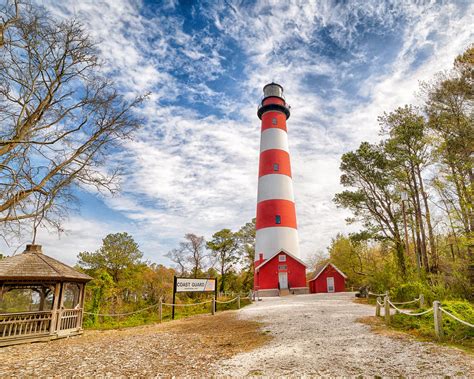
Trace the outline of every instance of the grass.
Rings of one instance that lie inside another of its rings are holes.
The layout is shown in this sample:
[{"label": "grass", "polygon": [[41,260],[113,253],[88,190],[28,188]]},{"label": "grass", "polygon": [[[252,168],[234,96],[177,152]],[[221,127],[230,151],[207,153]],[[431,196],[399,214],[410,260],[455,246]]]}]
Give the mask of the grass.
[{"label": "grass", "polygon": [[[442,316],[442,325],[444,336],[440,341],[435,334],[433,313],[432,312],[421,316],[410,316],[402,314],[395,314],[391,316],[391,321],[388,327],[382,322],[377,322],[383,320],[383,316],[373,323],[369,320],[360,320],[369,324],[374,324],[378,327],[384,327],[393,330],[405,332],[422,340],[427,341],[431,341],[457,347],[474,354],[474,328],[469,327],[464,325],[444,314]],[[461,319],[469,323],[474,324],[474,306],[470,302],[463,300],[454,300],[450,301],[443,301],[441,304],[442,308]],[[429,307],[422,308],[410,309],[410,312],[417,313],[429,309]]]},{"label": "grass", "polygon": [[[160,321],[158,311],[158,307],[139,313],[128,316],[122,316],[112,317],[100,316],[98,322],[94,324],[92,316],[86,317],[83,324],[84,329],[103,330],[125,328],[156,323]],[[181,319],[200,314],[211,314],[211,303],[199,305],[182,307],[180,306],[175,307],[175,319]],[[227,310],[237,310],[237,301],[225,304],[216,303],[217,312],[221,312]],[[163,305],[163,311],[162,320],[163,322],[172,320],[172,307]],[[241,308],[252,303],[247,299],[241,299],[240,304]]]}]

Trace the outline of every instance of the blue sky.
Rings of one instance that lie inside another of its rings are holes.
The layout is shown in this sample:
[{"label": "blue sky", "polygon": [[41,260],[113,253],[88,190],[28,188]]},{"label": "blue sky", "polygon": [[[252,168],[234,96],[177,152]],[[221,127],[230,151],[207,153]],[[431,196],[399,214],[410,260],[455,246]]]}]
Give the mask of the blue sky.
[{"label": "blue sky", "polygon": [[99,45],[105,72],[113,78],[127,97],[150,92],[150,97],[139,111],[146,121],[142,129],[113,156],[103,169],[121,166],[124,172],[121,193],[111,198],[83,188],[79,193],[80,213],[72,213],[61,236],[41,231],[41,240],[47,253],[73,264],[78,251],[97,249],[106,233],[127,231],[135,237],[148,260],[169,264],[163,254],[176,245],[185,233],[191,232],[209,237],[223,226],[236,229],[255,216],[259,134],[259,122],[256,112],[264,83],[275,81],[283,85],[293,112],[288,123],[298,221],[303,258],[326,248],[334,234],[354,230],[345,225],[346,212],[335,207],[331,200],[339,189],[339,158],[344,152],[356,148],[363,140],[374,141],[378,138],[377,116],[407,103],[419,103],[423,100],[416,94],[419,80],[429,80],[436,72],[451,68],[453,59],[473,41],[474,5],[471,1],[418,3],[369,1],[349,2],[313,1],[217,1],[201,2],[112,0],[106,1],[36,0],[55,16],[61,18],[75,17],[82,22]]}]

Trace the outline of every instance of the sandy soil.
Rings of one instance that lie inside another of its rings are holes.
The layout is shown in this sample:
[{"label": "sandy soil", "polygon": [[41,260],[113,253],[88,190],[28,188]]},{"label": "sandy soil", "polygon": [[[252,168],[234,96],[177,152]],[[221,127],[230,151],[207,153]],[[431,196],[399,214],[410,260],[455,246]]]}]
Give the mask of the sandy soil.
[{"label": "sandy soil", "polygon": [[216,360],[230,357],[240,352],[251,350],[264,344],[271,338],[261,331],[261,325],[256,322],[237,319],[235,311],[219,313],[215,316],[205,315],[161,324],[117,330],[101,331],[86,331],[83,336],[43,343],[27,344],[0,348],[0,378],[13,377],[127,377],[134,376],[145,377],[196,376],[209,375],[209,369]]},{"label": "sandy soil", "polygon": [[235,376],[254,375],[277,376],[297,375],[352,376],[356,375],[373,376],[433,377],[438,376],[457,376],[474,377],[474,360],[472,356],[453,348],[444,347],[428,342],[420,342],[404,335],[385,335],[373,333],[368,325],[357,322],[357,319],[373,315],[374,306],[354,303],[352,294],[326,294],[291,296],[280,298],[267,298],[241,310],[238,317],[244,320],[258,320],[265,323],[265,330],[275,337],[269,343],[255,350],[237,355],[229,359],[219,362],[214,369],[221,375],[231,375]]}]

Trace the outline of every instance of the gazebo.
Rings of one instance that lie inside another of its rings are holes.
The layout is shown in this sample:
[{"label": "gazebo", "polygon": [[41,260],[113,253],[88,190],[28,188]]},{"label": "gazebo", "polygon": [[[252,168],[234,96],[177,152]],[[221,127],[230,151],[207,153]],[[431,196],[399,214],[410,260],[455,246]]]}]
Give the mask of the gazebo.
[{"label": "gazebo", "polygon": [[26,342],[47,341],[59,338],[82,334],[82,324],[85,289],[85,284],[93,278],[70,267],[42,253],[41,245],[27,245],[23,253],[0,260],[0,346],[3,346]]}]

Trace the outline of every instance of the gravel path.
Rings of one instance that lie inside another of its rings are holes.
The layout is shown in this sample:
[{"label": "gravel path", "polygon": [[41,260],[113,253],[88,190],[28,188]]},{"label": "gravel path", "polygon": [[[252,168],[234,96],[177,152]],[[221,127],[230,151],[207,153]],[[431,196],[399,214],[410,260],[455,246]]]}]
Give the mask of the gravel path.
[{"label": "gravel path", "polygon": [[275,338],[264,346],[252,351],[239,354],[231,358],[220,362],[216,368],[219,374],[236,376],[253,375],[278,376],[297,375],[351,376],[355,375],[374,376],[432,377],[439,376],[457,376],[474,377],[474,366],[473,357],[454,348],[443,347],[432,343],[416,341],[412,338],[387,336],[372,332],[369,326],[356,321],[358,317],[373,316],[374,306],[353,303],[353,294],[342,293],[293,296],[278,298],[265,298],[261,301],[239,311],[239,318],[262,321],[266,324],[265,329]]}]

